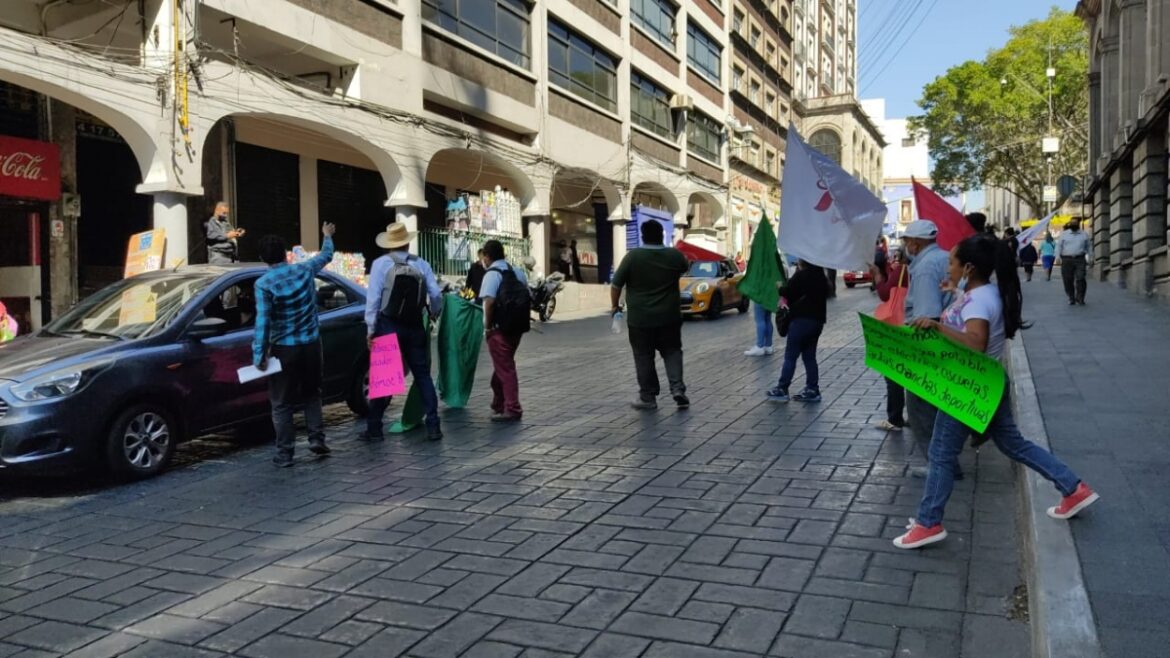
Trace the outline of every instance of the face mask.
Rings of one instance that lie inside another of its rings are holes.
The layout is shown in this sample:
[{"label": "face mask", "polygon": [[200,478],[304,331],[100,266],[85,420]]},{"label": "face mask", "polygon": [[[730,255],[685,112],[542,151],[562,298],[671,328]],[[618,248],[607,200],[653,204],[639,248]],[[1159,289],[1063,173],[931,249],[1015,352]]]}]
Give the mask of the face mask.
[{"label": "face mask", "polygon": [[963,275],[960,279],[956,285],[957,290],[965,292],[969,282],[967,273],[964,271]]}]

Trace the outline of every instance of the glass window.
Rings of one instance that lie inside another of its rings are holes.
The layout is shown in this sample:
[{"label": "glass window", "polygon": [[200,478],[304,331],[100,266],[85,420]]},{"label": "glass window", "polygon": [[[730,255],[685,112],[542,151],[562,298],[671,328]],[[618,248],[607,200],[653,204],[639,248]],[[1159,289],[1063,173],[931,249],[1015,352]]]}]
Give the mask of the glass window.
[{"label": "glass window", "polygon": [[757,48],[761,37],[761,31],[753,25],[750,31],[749,43],[753,48]]},{"label": "glass window", "polygon": [[760,99],[761,86],[758,81],[752,80],[749,86],[749,100],[754,104],[759,105]]},{"label": "glass window", "polygon": [[677,8],[671,0],[630,0],[631,16],[634,23],[656,37],[660,41],[669,46],[673,46],[674,40],[674,24]]},{"label": "glass window", "polygon": [[735,9],[733,12],[732,28],[734,32],[742,34],[742,29],[745,16],[739,9]]},{"label": "glass window", "polygon": [[580,97],[611,111],[616,111],[616,76],[617,60],[557,21],[549,19],[549,67],[550,81]]},{"label": "glass window", "polygon": [[689,116],[688,127],[688,150],[699,156],[715,162],[721,162],[720,153],[721,127],[717,121],[699,112],[692,111]]},{"label": "glass window", "polygon": [[526,68],[530,66],[530,38],[529,6],[526,0],[422,0],[422,14],[423,18],[516,65]]},{"label": "glass window", "polygon": [[673,124],[669,104],[670,95],[667,91],[641,75],[637,71],[631,70],[631,120],[636,124],[661,136],[669,138],[673,135]]},{"label": "glass window", "polygon": [[838,164],[841,164],[842,145],[840,137],[833,131],[827,129],[823,129],[814,133],[808,140],[809,145],[829,158]]},{"label": "glass window", "polygon": [[721,54],[722,48],[714,39],[692,23],[688,23],[687,34],[687,52],[689,65],[717,84],[720,82]]},{"label": "glass window", "polygon": [[911,147],[915,146],[915,141],[913,137],[902,138],[901,143],[902,147]]},{"label": "glass window", "polygon": [[198,272],[173,272],[154,273],[132,277],[110,285],[87,298],[64,315],[47,326],[46,331],[51,334],[105,337],[112,339],[132,339],[152,336],[163,330],[186,306],[188,302],[214,283],[218,275]]},{"label": "glass window", "polygon": [[732,85],[732,89],[741,93],[743,93],[743,86],[742,88],[744,70],[738,66],[733,66],[732,72],[733,74]]}]

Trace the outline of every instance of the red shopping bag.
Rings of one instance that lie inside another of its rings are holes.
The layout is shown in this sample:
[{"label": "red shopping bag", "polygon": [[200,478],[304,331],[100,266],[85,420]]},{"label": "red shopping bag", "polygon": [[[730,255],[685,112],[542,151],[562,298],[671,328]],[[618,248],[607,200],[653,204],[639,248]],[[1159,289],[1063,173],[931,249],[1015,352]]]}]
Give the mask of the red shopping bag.
[{"label": "red shopping bag", "polygon": [[879,304],[874,312],[874,317],[882,322],[897,326],[905,325],[905,299],[908,293],[908,288],[902,286],[907,268],[902,265],[897,286],[890,289],[888,300]]}]

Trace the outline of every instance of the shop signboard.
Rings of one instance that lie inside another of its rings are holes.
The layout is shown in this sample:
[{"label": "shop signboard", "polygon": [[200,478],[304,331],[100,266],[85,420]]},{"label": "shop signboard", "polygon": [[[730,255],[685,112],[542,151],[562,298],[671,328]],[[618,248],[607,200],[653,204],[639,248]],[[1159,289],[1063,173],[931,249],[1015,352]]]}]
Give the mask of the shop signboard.
[{"label": "shop signboard", "polygon": [[125,264],[124,277],[128,278],[145,272],[158,270],[162,268],[164,251],[166,242],[165,229],[157,229],[135,234],[130,237]]},{"label": "shop signboard", "polygon": [[0,135],[0,196],[53,201],[61,197],[59,154],[57,146],[51,143]]}]

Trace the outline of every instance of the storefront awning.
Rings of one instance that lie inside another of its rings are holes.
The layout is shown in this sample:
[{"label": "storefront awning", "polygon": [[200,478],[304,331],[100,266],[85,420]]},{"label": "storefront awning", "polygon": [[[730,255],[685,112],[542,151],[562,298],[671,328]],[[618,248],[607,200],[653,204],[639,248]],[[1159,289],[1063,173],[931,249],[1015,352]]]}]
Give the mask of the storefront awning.
[{"label": "storefront awning", "polygon": [[684,254],[690,261],[715,262],[726,260],[727,256],[722,255],[712,251],[707,250],[680,239],[676,244],[676,248]]}]

